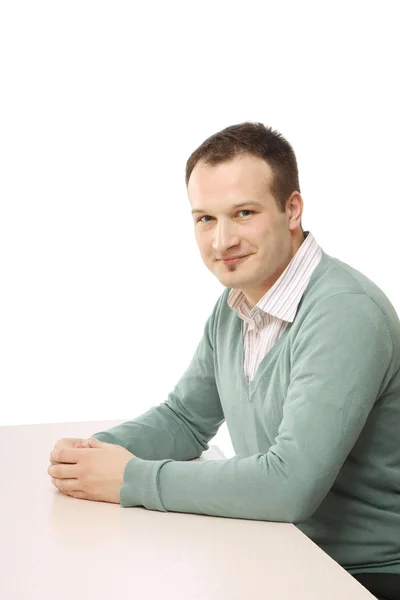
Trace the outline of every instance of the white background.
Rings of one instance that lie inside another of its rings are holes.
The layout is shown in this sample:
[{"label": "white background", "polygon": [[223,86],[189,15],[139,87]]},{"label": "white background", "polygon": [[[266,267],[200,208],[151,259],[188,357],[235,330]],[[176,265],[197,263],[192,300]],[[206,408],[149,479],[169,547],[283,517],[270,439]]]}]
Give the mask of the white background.
[{"label": "white background", "polygon": [[[399,36],[397,26],[397,2],[222,2],[160,2],[14,1],[0,3],[0,150],[1,154],[0,199],[0,425],[134,418],[165,400],[187,367],[203,332],[205,321],[224,288],[203,264],[196,244],[184,180],[187,156],[208,136],[227,126],[248,120],[260,121],[280,131],[293,146],[297,156],[304,207],[303,227],[312,232],[325,251],[357,268],[379,285],[400,313],[400,290],[398,266],[399,195]],[[228,456],[233,455],[225,424],[214,440]]]}]

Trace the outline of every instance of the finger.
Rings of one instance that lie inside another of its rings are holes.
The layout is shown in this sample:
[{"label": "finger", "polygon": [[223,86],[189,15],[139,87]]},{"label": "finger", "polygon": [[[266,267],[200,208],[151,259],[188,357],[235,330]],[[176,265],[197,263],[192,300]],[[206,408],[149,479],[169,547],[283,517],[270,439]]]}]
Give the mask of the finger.
[{"label": "finger", "polygon": [[64,493],[77,492],[83,492],[82,487],[80,483],[77,479],[66,479],[52,478],[52,482],[58,489]]},{"label": "finger", "polygon": [[50,460],[61,463],[77,463],[82,457],[81,448],[63,448],[59,450],[53,450],[50,456]]},{"label": "finger", "polygon": [[89,498],[85,492],[81,491],[71,491],[66,493],[68,495],[75,498],[89,500],[92,498]]},{"label": "finger", "polygon": [[[56,448],[52,451],[52,452],[49,457],[49,460],[51,464],[59,464],[61,461],[53,459],[55,451],[60,450]],[[90,447],[89,444],[85,445],[79,442],[80,443],[75,444],[74,448],[83,448],[87,447],[88,448]]]},{"label": "finger", "polygon": [[50,465],[47,472],[51,477],[63,480],[68,479],[77,479],[77,466],[74,464],[70,464],[60,463],[57,465]]},{"label": "finger", "polygon": [[51,478],[51,483],[61,492],[65,493],[61,486],[61,480],[59,480],[55,478]]}]

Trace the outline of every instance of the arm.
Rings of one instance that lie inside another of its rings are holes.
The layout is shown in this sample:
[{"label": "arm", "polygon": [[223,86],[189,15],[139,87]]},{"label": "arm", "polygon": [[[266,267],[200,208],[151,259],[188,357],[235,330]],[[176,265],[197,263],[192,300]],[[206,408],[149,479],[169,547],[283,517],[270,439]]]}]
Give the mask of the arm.
[{"label": "arm", "polygon": [[373,301],[362,295],[343,294],[323,301],[310,313],[308,326],[298,334],[293,346],[291,380],[284,405],[283,418],[274,444],[267,453],[246,457],[237,456],[228,460],[200,463],[188,463],[169,461],[148,461],[133,459],[126,465],[121,493],[121,503],[124,507],[141,505],[154,510],[194,513],[227,517],[288,522],[298,522],[306,519],[314,513],[332,486],[342,465],[358,437],[373,405],[387,381],[392,352],[392,343],[383,314]]},{"label": "arm", "polygon": [[139,417],[111,428],[107,431],[95,433],[93,437],[101,441],[120,445],[142,459],[155,460],[168,458],[183,461],[199,457],[203,451],[208,449],[208,441],[213,438],[224,421],[224,416],[215,382],[212,340],[212,331],[215,315],[222,297],[221,295],[205,325],[203,336],[188,368],[165,402],[149,410]]}]

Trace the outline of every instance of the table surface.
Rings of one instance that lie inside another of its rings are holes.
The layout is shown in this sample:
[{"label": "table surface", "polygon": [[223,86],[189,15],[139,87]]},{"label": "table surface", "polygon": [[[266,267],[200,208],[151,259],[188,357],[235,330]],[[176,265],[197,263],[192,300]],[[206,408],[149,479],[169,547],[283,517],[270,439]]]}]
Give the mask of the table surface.
[{"label": "table surface", "polygon": [[[232,600],[255,599],[359,600],[375,598],[292,524],[152,511],[142,507],[126,508],[116,504],[83,500],[66,496],[54,487],[47,472],[50,454],[57,440],[66,437],[89,437],[98,431],[107,429],[128,419],[110,421],[80,422],[0,427],[0,475],[1,479],[0,512],[0,598],[10,600],[33,598],[65,600],[93,598],[99,600],[121,597],[172,600]],[[217,446],[203,454],[203,459],[214,459],[219,456]]]}]

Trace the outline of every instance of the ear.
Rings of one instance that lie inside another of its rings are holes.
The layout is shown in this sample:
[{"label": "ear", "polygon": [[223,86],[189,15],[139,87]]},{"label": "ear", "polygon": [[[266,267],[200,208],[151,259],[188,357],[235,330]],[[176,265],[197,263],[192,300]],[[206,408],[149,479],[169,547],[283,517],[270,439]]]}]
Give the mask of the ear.
[{"label": "ear", "polygon": [[287,205],[287,209],[289,217],[289,229],[293,230],[297,229],[300,225],[302,217],[303,209],[303,200],[301,196],[298,192],[293,192],[288,200]]}]

